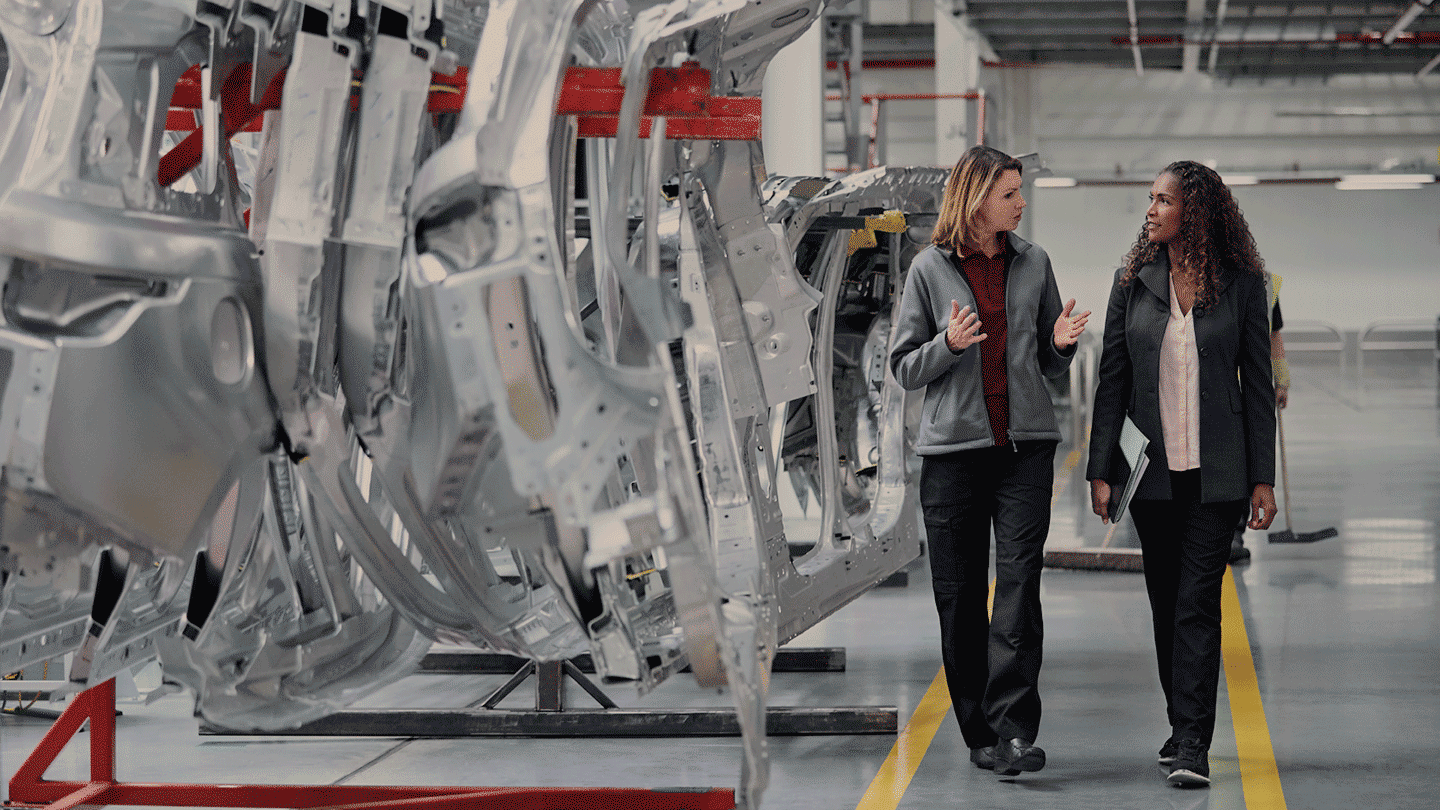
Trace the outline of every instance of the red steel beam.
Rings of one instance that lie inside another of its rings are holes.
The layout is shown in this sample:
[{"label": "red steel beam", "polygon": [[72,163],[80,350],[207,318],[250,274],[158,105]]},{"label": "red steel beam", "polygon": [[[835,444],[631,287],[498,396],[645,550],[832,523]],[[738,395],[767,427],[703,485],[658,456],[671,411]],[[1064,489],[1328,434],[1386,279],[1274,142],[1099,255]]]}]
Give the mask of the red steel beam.
[{"label": "red steel beam", "polygon": [[[5,807],[42,807],[49,810],[116,805],[140,805],[201,808],[290,808],[348,810],[570,810],[579,807],[596,810],[734,810],[733,789],[655,790],[640,788],[573,788],[409,786],[123,783],[115,778],[116,723],[114,680],[110,679],[75,696],[10,781],[10,800]],[[90,724],[90,781],[46,781],[42,776],[87,720]]]},{"label": "red steel beam", "polygon": [[[872,59],[861,59],[862,70],[879,69],[934,69],[937,61],[933,58],[907,58],[891,59],[876,58]],[[848,61],[840,62],[831,60],[826,62],[826,69],[833,70],[838,69],[841,64],[846,64],[848,69]]]},{"label": "red steel beam", "polygon": [[[251,63],[241,63],[223,81],[220,100],[222,135],[227,140],[261,119],[265,110],[279,109],[285,72],[281,71],[271,80],[258,105],[250,102]],[[203,129],[193,126],[190,134],[160,158],[157,175],[160,186],[169,186],[195,168],[203,157]],[[198,109],[202,104],[198,65],[183,74],[172,95],[171,108]],[[167,113],[167,125],[175,117]]]},{"label": "red steel beam", "polygon": [[[666,139],[707,140],[756,140],[761,132],[761,99],[757,97],[718,97],[710,95],[711,73],[694,62],[675,68],[653,69],[640,126],[640,138],[648,137],[654,116],[666,117]],[[618,68],[568,67],[556,107],[557,114],[577,116],[580,137],[615,137],[624,90]],[[176,84],[167,114],[166,129],[191,133],[161,158],[157,178],[160,184],[167,187],[194,169],[202,157],[203,134],[192,113],[203,105],[199,65],[188,70]],[[273,79],[258,105],[250,102],[251,65],[244,62],[224,80],[221,98],[222,121],[226,140],[241,131],[258,131],[265,111],[279,108],[283,90],[284,70]],[[433,74],[427,106],[431,113],[453,113],[461,110],[468,85],[468,69],[462,67],[453,75]],[[358,104],[358,96],[352,96],[352,106]]]},{"label": "red steel beam", "polygon": [[[167,113],[166,130],[191,133],[161,158],[156,178],[162,186],[168,186],[195,168],[202,156],[203,132],[195,120],[194,110],[200,109],[203,102],[200,72],[202,66],[196,65],[191,68],[177,81]],[[258,104],[250,104],[251,64],[243,63],[234,69],[222,87],[221,106],[224,139],[243,131],[259,131],[265,110],[279,109],[283,90],[285,70],[275,76]],[[433,73],[428,104],[431,113],[453,113],[461,109],[468,80],[468,68],[461,67],[452,77]],[[352,109],[358,106],[358,94],[352,94]]]},{"label": "red steel beam", "polygon": [[[658,115],[666,118],[665,138],[691,140],[754,140],[760,138],[761,118],[761,99],[757,97],[719,97],[710,95],[711,78],[708,70],[693,62],[679,68],[653,68],[642,114],[640,137],[649,137],[651,120]],[[618,128],[618,118],[624,91],[619,68],[568,67],[556,107],[557,114],[578,116],[579,137],[614,137]]]},{"label": "red steel beam", "polygon": [[[1134,42],[1142,47],[1161,46],[1173,47],[1187,44],[1198,44],[1203,45],[1218,44],[1225,47],[1240,47],[1261,46],[1265,47],[1302,46],[1342,44],[1383,44],[1383,32],[1338,33],[1332,38],[1304,40],[1206,40],[1188,39],[1182,35],[1151,35],[1138,37]],[[1395,44],[1440,44],[1440,32],[1423,31],[1402,33],[1395,40]],[[1132,40],[1127,36],[1111,37],[1112,46],[1129,48]]]},{"label": "red steel beam", "polygon": [[[949,93],[945,94],[925,93],[896,94],[890,93],[866,94],[862,96],[862,102],[869,103],[873,101],[914,100],[959,99],[968,99],[972,100],[980,98],[980,94],[974,91],[969,93]],[[827,100],[836,101],[845,100],[844,95],[832,94],[826,96]]]}]

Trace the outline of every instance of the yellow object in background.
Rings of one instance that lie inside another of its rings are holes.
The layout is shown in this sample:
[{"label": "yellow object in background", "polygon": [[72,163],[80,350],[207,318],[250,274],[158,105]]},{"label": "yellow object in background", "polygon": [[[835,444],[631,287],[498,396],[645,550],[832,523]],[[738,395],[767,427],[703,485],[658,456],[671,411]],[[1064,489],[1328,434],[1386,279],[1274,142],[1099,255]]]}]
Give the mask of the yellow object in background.
[{"label": "yellow object in background", "polygon": [[852,255],[859,249],[876,247],[878,243],[875,235],[876,231],[891,233],[903,232],[907,228],[904,212],[896,210],[890,210],[878,216],[865,216],[865,228],[853,230],[849,238],[847,255]]}]

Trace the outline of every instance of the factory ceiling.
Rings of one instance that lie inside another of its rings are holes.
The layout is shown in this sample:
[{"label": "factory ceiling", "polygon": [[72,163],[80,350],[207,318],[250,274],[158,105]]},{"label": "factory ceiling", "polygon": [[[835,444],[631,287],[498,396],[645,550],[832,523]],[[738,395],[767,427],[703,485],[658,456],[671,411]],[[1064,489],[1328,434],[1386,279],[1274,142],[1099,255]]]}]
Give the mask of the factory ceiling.
[{"label": "factory ceiling", "polygon": [[[987,39],[998,64],[1020,66],[1083,65],[1155,70],[1193,69],[1222,80],[1313,80],[1348,74],[1418,74],[1440,61],[1440,3],[1435,0],[1382,0],[1378,2],[1288,3],[1258,0],[960,0],[942,3],[951,7]],[[914,23],[894,25],[870,24],[863,29],[866,61],[933,59],[933,24]]]}]

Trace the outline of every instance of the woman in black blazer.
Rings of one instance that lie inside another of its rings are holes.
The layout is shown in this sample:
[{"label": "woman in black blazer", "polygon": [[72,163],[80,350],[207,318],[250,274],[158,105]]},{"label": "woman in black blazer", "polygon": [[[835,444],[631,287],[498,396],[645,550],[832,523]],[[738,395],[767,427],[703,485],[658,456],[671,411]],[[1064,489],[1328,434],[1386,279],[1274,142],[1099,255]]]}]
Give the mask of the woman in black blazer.
[{"label": "woman in black blazer", "polygon": [[1274,518],[1275,395],[1271,374],[1267,290],[1262,261],[1239,207],[1217,173],[1201,164],[1183,160],[1166,167],[1153,183],[1144,228],[1116,275],[1107,312],[1087,471],[1095,513],[1108,523],[1112,487],[1124,486],[1115,473],[1120,430],[1127,413],[1149,440],[1149,464],[1129,507],[1143,551],[1145,580],[1152,609],[1159,668],[1172,734],[1160,750],[1160,763],[1170,766],[1169,780],[1178,785],[1209,785],[1208,748],[1213,734],[1221,651],[1220,595],[1234,527],[1248,506],[1250,529],[1267,529]]}]

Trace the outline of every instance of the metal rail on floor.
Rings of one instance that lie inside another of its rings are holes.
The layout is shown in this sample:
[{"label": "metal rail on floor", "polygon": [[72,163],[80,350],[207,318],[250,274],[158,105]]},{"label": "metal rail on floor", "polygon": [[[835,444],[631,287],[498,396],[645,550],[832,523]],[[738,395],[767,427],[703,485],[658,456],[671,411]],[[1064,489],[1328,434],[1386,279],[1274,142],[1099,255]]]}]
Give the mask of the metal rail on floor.
[{"label": "metal rail on floor", "polygon": [[[280,736],[497,737],[689,737],[737,736],[742,733],[735,710],[728,708],[692,708],[620,709],[584,672],[595,672],[588,655],[570,661],[534,662],[502,655],[467,652],[430,653],[421,663],[421,672],[513,674],[507,681],[471,707],[451,709],[401,709],[342,710],[289,731],[235,731],[202,722],[201,735]],[[768,736],[895,734],[899,728],[897,706],[864,706],[860,707],[770,707],[766,714]],[[844,671],[844,648],[779,650],[772,671]],[[535,711],[497,708],[499,704],[532,675],[536,680]],[[576,710],[566,705],[564,680],[575,681],[601,708]]]},{"label": "metal rail on floor", "polygon": [[[31,807],[59,810],[125,805],[208,808],[328,808],[332,810],[396,810],[407,808],[431,810],[501,810],[520,806],[532,810],[564,810],[577,807],[618,810],[732,810],[735,806],[733,790],[709,788],[696,789],[483,787],[306,785],[183,784],[119,782],[116,777],[115,689],[113,678],[76,696],[10,781],[8,807]],[[85,722],[89,721],[90,777],[88,781],[51,781],[42,776]]]},{"label": "metal rail on floor", "polygon": [[1359,334],[1357,345],[1357,371],[1360,387],[1364,389],[1364,369],[1366,353],[1378,351],[1428,351],[1436,348],[1434,324],[1427,320],[1415,319],[1383,319],[1369,323]]}]

